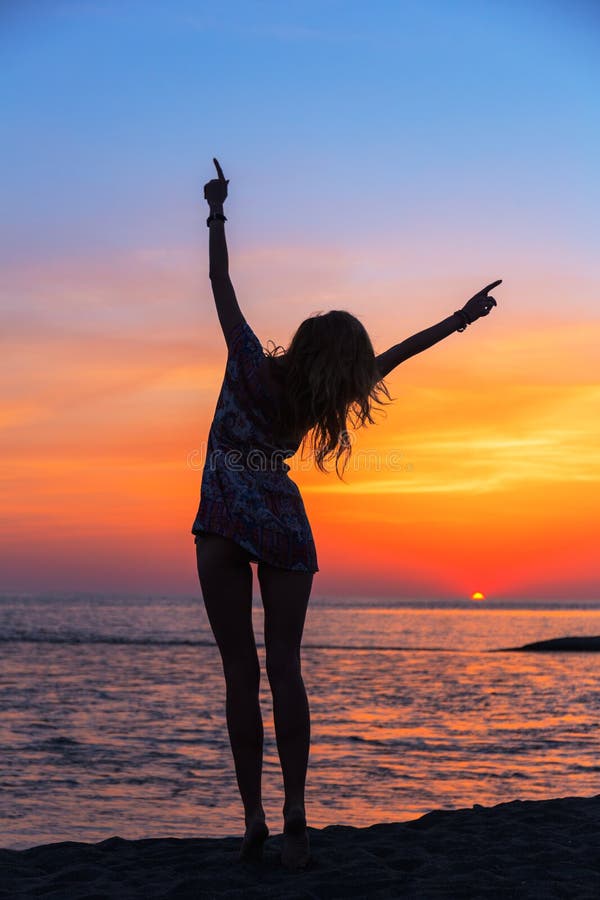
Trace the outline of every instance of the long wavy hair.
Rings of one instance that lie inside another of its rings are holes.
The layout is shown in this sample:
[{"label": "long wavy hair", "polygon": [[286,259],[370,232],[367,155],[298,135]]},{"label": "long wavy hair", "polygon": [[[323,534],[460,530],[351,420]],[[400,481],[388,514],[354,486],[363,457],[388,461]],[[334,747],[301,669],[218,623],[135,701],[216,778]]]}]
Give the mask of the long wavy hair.
[{"label": "long wavy hair", "polygon": [[284,397],[275,414],[275,431],[280,440],[301,443],[303,459],[305,449],[309,448],[319,469],[327,474],[326,462],[335,461],[335,469],[340,480],[352,453],[348,424],[355,429],[377,422],[372,415],[374,407],[393,400],[384,381],[379,376],[373,347],[368,333],[360,320],[347,311],[335,310],[312,315],[300,324],[293,336],[287,350],[277,345],[266,351],[281,379]]}]

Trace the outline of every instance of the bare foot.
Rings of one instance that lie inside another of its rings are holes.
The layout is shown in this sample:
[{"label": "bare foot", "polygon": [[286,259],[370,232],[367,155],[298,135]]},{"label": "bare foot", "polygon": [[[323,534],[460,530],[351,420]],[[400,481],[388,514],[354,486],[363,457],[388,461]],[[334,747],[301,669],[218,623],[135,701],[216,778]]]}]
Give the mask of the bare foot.
[{"label": "bare foot", "polygon": [[297,807],[286,812],[284,818],[284,827],[281,857],[282,864],[288,869],[300,869],[305,868],[310,860],[310,847],[305,815],[303,807]]},{"label": "bare foot", "polygon": [[244,861],[261,862],[263,853],[263,846],[269,834],[269,831],[264,818],[257,818],[250,821],[246,826],[246,830],[239,854],[239,860]]}]

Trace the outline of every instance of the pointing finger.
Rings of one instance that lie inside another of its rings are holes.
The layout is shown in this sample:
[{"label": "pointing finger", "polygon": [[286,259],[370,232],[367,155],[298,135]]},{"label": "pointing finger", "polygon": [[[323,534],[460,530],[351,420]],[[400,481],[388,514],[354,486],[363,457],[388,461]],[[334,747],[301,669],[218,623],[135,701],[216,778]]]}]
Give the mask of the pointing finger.
[{"label": "pointing finger", "polygon": [[213,157],[213,161],[217,170],[217,172],[219,180],[223,181],[225,180],[223,171],[217,159]]},{"label": "pointing finger", "polygon": [[479,292],[481,294],[486,293],[497,286],[498,285],[502,283],[502,279],[495,281],[484,288]]}]

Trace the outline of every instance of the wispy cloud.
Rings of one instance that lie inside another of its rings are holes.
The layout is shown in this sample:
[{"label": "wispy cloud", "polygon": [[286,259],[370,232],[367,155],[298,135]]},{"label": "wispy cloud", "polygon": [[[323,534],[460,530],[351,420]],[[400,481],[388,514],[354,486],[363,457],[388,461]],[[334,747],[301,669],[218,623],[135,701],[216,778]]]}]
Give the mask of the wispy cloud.
[{"label": "wispy cloud", "polygon": [[[500,492],[521,485],[526,489],[541,484],[586,483],[600,485],[600,468],[598,461],[600,442],[600,421],[594,411],[600,408],[600,385],[580,385],[557,388],[554,404],[543,404],[537,418],[534,414],[524,426],[516,409],[517,423],[499,422],[494,429],[478,434],[478,423],[458,429],[452,427],[428,429],[425,423],[421,433],[410,431],[401,435],[403,451],[397,462],[397,471],[386,462],[399,435],[396,431],[389,442],[378,443],[370,469],[357,477],[350,460],[346,485],[314,482],[304,487],[305,492],[317,494],[335,494],[343,491],[358,495],[486,493]],[[359,453],[367,453],[364,446]]]}]

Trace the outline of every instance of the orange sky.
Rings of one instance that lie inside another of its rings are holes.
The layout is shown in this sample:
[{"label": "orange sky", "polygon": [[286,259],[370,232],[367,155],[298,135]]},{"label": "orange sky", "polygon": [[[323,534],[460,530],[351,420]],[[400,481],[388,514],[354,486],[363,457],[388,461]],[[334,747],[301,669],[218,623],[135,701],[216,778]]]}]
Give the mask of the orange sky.
[{"label": "orange sky", "polygon": [[[450,314],[487,281],[504,276],[493,315],[406,362],[387,381],[395,401],[380,424],[359,432],[345,484],[292,462],[291,474],[301,487],[317,545],[320,569],[312,588],[316,594],[467,597],[476,589],[493,598],[597,596],[599,570],[597,544],[600,497],[598,478],[600,386],[594,378],[600,323],[587,317],[572,321],[567,310],[540,318],[533,293],[525,309],[521,302],[525,274],[493,270],[485,277],[424,281],[415,295],[410,279],[384,284],[357,278],[345,256],[316,250],[305,267],[306,248],[272,247],[268,274],[256,264],[256,254],[240,253],[232,272],[241,306],[264,345],[270,337],[285,345],[300,319],[319,309],[346,308],[361,317],[378,351]],[[16,265],[8,276],[14,293],[29,289],[29,320],[12,313],[3,350],[6,387],[1,413],[4,446],[1,558],[2,590],[119,590],[198,593],[191,525],[196,512],[201,474],[192,463],[206,438],[223,373],[225,346],[213,307],[203,255],[183,250],[140,252],[134,258],[84,260],[30,270]]]}]

